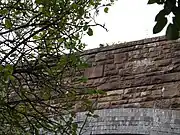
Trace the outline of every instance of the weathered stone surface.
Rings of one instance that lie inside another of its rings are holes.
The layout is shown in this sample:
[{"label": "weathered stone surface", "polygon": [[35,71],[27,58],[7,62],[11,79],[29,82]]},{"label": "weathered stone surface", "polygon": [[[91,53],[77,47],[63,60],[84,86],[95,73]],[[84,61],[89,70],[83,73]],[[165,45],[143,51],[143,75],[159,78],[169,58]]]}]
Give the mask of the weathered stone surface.
[{"label": "weathered stone surface", "polygon": [[[115,109],[110,109],[96,110],[94,113],[100,117],[88,120],[83,129],[83,135],[88,135],[90,134],[95,135],[100,134],[98,135],[109,134],[136,134],[157,135],[179,135],[180,133],[180,122],[179,111],[162,109],[146,108],[113,108]],[[83,123],[86,118],[85,112],[82,112],[77,114],[76,122],[77,121],[79,125],[83,124]],[[120,106],[117,102],[116,104],[114,101],[114,106]]]},{"label": "weathered stone surface", "polygon": [[162,93],[163,97],[169,98],[176,97],[180,96],[180,84],[173,84],[172,82],[172,85],[163,87],[162,89]]},{"label": "weathered stone surface", "polygon": [[114,101],[118,101],[122,99],[122,95],[109,95],[111,96],[99,98],[98,101],[101,102],[105,102],[108,101],[106,102]]},{"label": "weathered stone surface", "polygon": [[157,108],[163,109],[164,108],[171,108],[171,100],[169,99],[159,99],[161,100],[156,100],[154,103],[154,107]]},{"label": "weathered stone surface", "polygon": [[112,53],[108,51],[104,51],[106,52],[100,52],[95,55],[95,60],[96,62],[105,60],[109,59],[113,59],[113,57],[114,57]]},{"label": "weathered stone surface", "polygon": [[107,59],[107,60],[96,62],[97,65],[102,65],[109,64],[113,64],[114,63],[114,59]]},{"label": "weathered stone surface", "polygon": [[105,67],[104,71],[115,70],[116,68],[115,64],[106,64]]},{"label": "weathered stone surface", "polygon": [[128,53],[122,53],[118,54],[115,54],[114,57],[114,63],[116,64],[117,63],[121,63],[125,62],[128,58]]},{"label": "weathered stone surface", "polygon": [[118,75],[118,70],[116,68],[115,64],[106,64],[104,70],[104,76],[109,76]]},{"label": "weathered stone surface", "polygon": [[137,92],[133,93],[133,98],[137,98],[141,96],[141,92]]},{"label": "weathered stone surface", "polygon": [[91,82],[93,86],[98,86],[107,82],[108,78],[106,77],[101,77],[103,78],[90,79],[94,81],[92,82]]},{"label": "weathered stone surface", "polygon": [[126,100],[120,100],[118,101],[111,101],[111,107],[115,107],[116,105],[120,105],[128,103],[128,101]]},{"label": "weathered stone surface", "polygon": [[154,101],[147,101],[139,103],[139,106],[142,108],[153,108],[154,106]]},{"label": "weathered stone surface", "polygon": [[103,103],[98,103],[97,108],[100,109],[106,109],[110,108],[110,102],[101,102]]},{"label": "weathered stone surface", "polygon": [[171,108],[178,108],[179,110],[180,106],[180,98],[179,97],[177,98],[172,98],[171,101]]},{"label": "weathered stone surface", "polygon": [[129,99],[128,102],[129,103],[136,103],[143,102],[145,100],[142,98],[137,98],[133,99]]},{"label": "weathered stone surface", "polygon": [[[87,55],[92,55],[91,59],[92,65],[100,65],[104,66],[103,74],[90,79],[90,85],[106,91],[106,95],[100,96],[97,108],[101,117],[94,123],[96,123],[89,134],[138,134],[161,135],[176,135],[180,134],[180,112],[175,110],[180,110],[180,41],[166,41],[163,37],[157,38],[147,39],[139,41],[121,44],[88,51]],[[105,112],[99,112],[104,108]],[[142,109],[143,108],[152,108],[150,109]],[[101,81],[100,78],[104,78]],[[111,108],[117,108],[114,110]],[[139,107],[140,109],[134,109]]]},{"label": "weathered stone surface", "polygon": [[94,66],[96,67],[92,67],[85,70],[85,76],[89,77],[87,78],[92,78],[103,77],[103,66]]},{"label": "weathered stone surface", "polygon": [[119,87],[119,83],[117,82],[110,82],[103,84],[98,87],[97,88],[101,90],[110,90],[117,89]]},{"label": "weathered stone surface", "polygon": [[124,90],[124,94],[127,94],[132,93],[133,89],[131,88],[127,88],[125,89]]},{"label": "weathered stone surface", "polygon": [[107,53],[105,52],[99,52],[101,53],[97,53],[95,56],[95,60],[96,62],[99,61],[106,60],[107,58]]},{"label": "weathered stone surface", "polygon": [[143,97],[147,96],[151,94],[151,91],[143,91],[145,92],[141,92],[140,96]]},{"label": "weathered stone surface", "polygon": [[[106,107],[104,108],[119,107],[149,107],[166,108],[170,107],[171,108],[176,109],[180,108],[179,97],[180,99],[180,58],[179,60],[180,52],[180,41],[167,41],[162,38],[154,38],[150,39],[147,39],[135,42],[126,43],[118,45],[110,46],[102,48],[95,49],[87,51],[83,55],[88,57],[91,64],[89,65],[94,65],[94,67],[90,68],[85,71],[85,75],[89,77],[88,86],[102,90],[106,91],[106,95],[100,98],[101,105],[100,108]],[[104,104],[108,104],[107,106]]]},{"label": "weathered stone surface", "polygon": [[112,95],[119,95],[124,94],[124,90],[122,89],[120,90],[107,91],[107,96]]},{"label": "weathered stone surface", "polygon": [[161,60],[157,62],[157,66],[161,67],[170,65],[172,63],[172,59],[165,59]]},{"label": "weathered stone surface", "polygon": [[[153,92],[152,90],[152,95],[157,96],[161,96],[162,94],[162,90],[154,90]],[[162,89],[163,89],[163,88],[162,87]]]}]

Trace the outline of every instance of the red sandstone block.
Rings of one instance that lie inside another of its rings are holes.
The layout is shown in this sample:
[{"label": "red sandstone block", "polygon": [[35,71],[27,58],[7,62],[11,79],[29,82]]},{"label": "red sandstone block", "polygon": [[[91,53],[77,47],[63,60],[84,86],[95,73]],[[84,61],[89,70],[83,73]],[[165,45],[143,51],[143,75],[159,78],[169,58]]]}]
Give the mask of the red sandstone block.
[{"label": "red sandstone block", "polygon": [[103,65],[99,65],[101,66],[97,66],[86,69],[84,74],[85,74],[86,77],[91,78],[96,78],[104,76],[103,75]]},{"label": "red sandstone block", "polygon": [[128,57],[128,53],[118,53],[120,54],[115,54],[114,57],[114,63],[122,63],[126,61],[127,61]]}]

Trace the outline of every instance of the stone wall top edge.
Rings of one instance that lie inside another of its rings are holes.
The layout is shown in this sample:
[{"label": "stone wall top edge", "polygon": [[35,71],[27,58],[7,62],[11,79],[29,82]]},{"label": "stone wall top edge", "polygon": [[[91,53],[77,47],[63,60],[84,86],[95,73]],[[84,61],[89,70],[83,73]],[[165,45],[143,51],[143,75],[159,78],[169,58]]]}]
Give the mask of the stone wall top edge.
[{"label": "stone wall top edge", "polygon": [[112,50],[123,48],[137,45],[141,45],[145,44],[158,42],[163,41],[167,40],[166,39],[165,36],[157,36],[159,37],[147,38],[143,39],[134,41],[126,42],[112,45],[103,47],[96,48],[92,49],[86,50],[82,53],[82,55],[86,55],[93,54],[98,52],[102,52]]},{"label": "stone wall top edge", "polygon": [[[110,109],[101,109],[95,110],[94,114],[95,112],[95,114],[104,112],[105,113],[110,113],[110,114],[117,111],[117,112],[121,111],[124,112],[122,111],[127,112],[142,112],[146,111],[151,112],[163,112],[161,111],[167,112],[178,113],[179,115],[180,111],[180,110],[169,109],[165,109],[153,108],[110,108],[112,109],[108,108]],[[77,115],[81,115],[82,113],[84,115],[88,112],[83,112],[85,111],[81,112],[78,112]]]},{"label": "stone wall top edge", "polygon": [[139,108],[135,107],[125,108],[120,107],[118,108],[112,108],[98,109],[94,110],[97,111],[103,111],[108,110],[106,111],[120,110],[155,110],[157,111],[160,110],[158,111],[162,110],[167,111],[180,112],[180,110],[178,110],[171,108]]}]

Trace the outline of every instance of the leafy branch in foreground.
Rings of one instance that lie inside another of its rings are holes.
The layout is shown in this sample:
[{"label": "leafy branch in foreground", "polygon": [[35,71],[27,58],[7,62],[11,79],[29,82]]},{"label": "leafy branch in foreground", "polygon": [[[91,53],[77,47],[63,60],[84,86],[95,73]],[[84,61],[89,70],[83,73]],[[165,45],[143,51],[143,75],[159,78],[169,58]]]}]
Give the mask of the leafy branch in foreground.
[{"label": "leafy branch in foreground", "polygon": [[[81,39],[84,34],[93,35],[92,26],[98,26],[105,27],[94,20],[100,8],[104,8],[104,12],[107,13],[109,8],[114,2],[113,0],[95,0],[18,0],[5,0],[0,2],[0,94],[0,134],[46,134],[50,132],[53,134],[63,134],[67,135],[72,134],[77,134],[77,126],[74,122],[75,113],[74,106],[78,100],[86,101],[87,100],[83,94],[88,88],[84,86],[80,88],[79,86],[85,79],[77,79],[76,75],[83,72],[82,71],[86,66],[85,62],[81,59],[79,54],[83,50],[85,46],[81,41]],[[86,111],[91,107],[86,104]]]},{"label": "leafy branch in foreground", "polygon": [[167,16],[171,14],[172,13],[173,15],[172,20],[173,21],[169,23],[166,30],[166,35],[167,39],[172,40],[178,39],[179,38],[180,28],[180,0],[149,0],[148,3],[149,4],[156,4],[154,3],[161,5],[165,6],[164,7],[156,16],[155,19],[156,23],[153,29],[153,33],[155,34],[161,32],[167,24],[168,22]]}]

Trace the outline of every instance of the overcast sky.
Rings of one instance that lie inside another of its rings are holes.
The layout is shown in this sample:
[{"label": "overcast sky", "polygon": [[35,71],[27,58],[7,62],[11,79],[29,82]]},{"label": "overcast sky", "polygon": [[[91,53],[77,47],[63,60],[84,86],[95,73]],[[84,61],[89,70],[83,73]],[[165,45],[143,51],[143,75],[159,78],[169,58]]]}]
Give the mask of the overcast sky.
[{"label": "overcast sky", "polygon": [[107,28],[108,28],[109,32],[107,32],[103,29],[99,27],[92,29],[94,30],[94,34],[92,37],[86,36],[83,39],[84,42],[89,45],[85,49],[95,48],[99,47],[99,44],[111,43],[116,42],[114,43],[132,41],[155,36],[164,35],[165,31],[164,30],[159,34],[153,35],[152,31],[154,24],[155,24],[154,19],[156,15],[162,8],[163,7],[155,4],[151,5],[147,5],[148,0],[119,0],[111,7],[110,7],[108,15],[102,12],[101,12],[97,19],[98,22],[103,24],[104,23],[105,23]]}]

